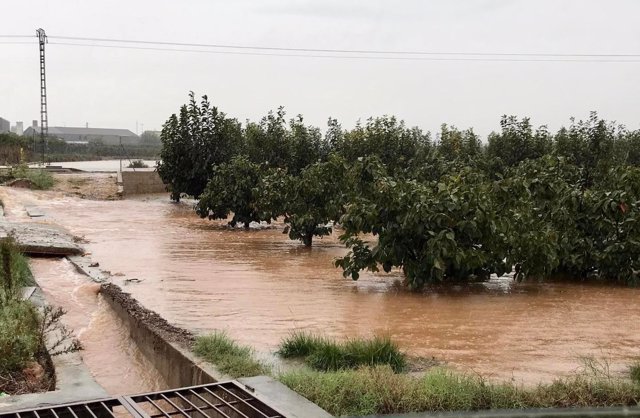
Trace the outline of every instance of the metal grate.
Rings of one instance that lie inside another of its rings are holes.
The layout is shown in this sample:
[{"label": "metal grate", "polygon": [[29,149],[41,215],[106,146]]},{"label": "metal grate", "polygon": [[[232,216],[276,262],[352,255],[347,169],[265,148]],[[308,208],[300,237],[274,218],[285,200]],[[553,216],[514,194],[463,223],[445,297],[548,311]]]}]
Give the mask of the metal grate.
[{"label": "metal grate", "polygon": [[283,415],[259,400],[235,382],[224,382],[135,395],[89,401],[71,404],[58,405],[42,408],[3,413],[0,413],[0,418],[285,418]]},{"label": "metal grate", "polygon": [[109,398],[85,402],[59,405],[41,408],[4,413],[0,414],[0,418],[144,418],[141,414],[120,398]]},{"label": "metal grate", "polygon": [[196,386],[132,396],[128,398],[138,409],[142,409],[151,418],[162,418],[184,417],[209,418],[285,418],[281,414],[257,399],[233,381],[214,384]]}]

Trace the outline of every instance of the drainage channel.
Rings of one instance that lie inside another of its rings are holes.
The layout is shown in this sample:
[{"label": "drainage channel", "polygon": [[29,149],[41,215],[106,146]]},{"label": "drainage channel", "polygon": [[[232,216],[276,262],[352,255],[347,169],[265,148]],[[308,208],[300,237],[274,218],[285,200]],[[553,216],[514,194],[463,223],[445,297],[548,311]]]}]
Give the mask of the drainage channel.
[{"label": "drainage channel", "polygon": [[135,342],[130,338],[128,328],[99,293],[100,285],[92,282],[85,276],[77,272],[74,266],[66,259],[32,258],[30,262],[32,272],[46,299],[49,304],[62,307],[67,313],[63,317],[63,322],[81,342],[84,348],[80,353],[84,363],[97,383],[105,389],[108,394],[113,396],[128,393],[136,393],[166,389],[169,387],[163,377],[146,357],[142,353]]}]

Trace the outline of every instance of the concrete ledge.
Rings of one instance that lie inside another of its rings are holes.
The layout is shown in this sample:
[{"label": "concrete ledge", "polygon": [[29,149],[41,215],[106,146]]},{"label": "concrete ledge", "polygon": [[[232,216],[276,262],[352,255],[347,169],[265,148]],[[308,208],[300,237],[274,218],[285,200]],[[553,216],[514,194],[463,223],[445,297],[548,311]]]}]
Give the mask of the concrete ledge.
[{"label": "concrete ledge", "polygon": [[321,408],[290,389],[281,383],[266,376],[258,376],[247,378],[241,378],[236,380],[259,400],[276,410],[288,418],[328,418],[332,416]]},{"label": "concrete ledge", "polygon": [[82,254],[84,249],[75,243],[73,237],[66,231],[62,228],[47,224],[42,224],[30,222],[26,223],[10,222],[3,220],[0,223],[0,236],[4,236],[13,235],[21,249],[25,253],[39,255],[57,255],[61,256]]},{"label": "concrete ledge", "polygon": [[158,314],[143,307],[127,293],[123,292],[120,287],[110,283],[102,284],[101,292],[112,309],[127,325],[131,337],[136,343],[141,352],[149,359],[164,378],[170,388],[175,388],[231,380],[231,377],[220,372],[209,364],[196,357],[190,350],[195,337],[189,331],[173,326]]}]

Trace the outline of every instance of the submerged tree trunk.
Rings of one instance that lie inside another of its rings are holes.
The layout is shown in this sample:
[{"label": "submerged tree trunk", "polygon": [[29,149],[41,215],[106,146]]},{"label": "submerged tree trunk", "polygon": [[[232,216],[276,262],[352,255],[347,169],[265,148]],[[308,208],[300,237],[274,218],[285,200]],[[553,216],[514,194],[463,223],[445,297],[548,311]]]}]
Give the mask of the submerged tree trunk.
[{"label": "submerged tree trunk", "polygon": [[308,232],[303,236],[302,240],[304,244],[306,247],[310,247],[312,246],[313,234],[312,232]]}]

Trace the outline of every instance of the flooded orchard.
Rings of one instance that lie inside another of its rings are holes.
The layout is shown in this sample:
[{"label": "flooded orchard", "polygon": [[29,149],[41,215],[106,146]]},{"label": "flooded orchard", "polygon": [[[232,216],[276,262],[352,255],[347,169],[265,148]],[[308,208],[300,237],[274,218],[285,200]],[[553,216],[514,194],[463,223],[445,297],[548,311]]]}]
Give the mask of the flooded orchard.
[{"label": "flooded orchard", "polygon": [[81,356],[98,384],[104,388],[111,396],[164,389],[167,385],[159,373],[139,350],[135,342],[129,338],[128,328],[116,315],[98,293],[100,285],[87,281],[86,277],[78,273],[69,261],[56,259],[31,259],[30,264],[32,273],[45,294],[47,301],[55,306],[62,306],[66,312],[62,319],[63,323],[69,328],[83,345]]},{"label": "flooded orchard", "polygon": [[235,339],[264,351],[273,351],[282,337],[295,329],[304,329],[343,339],[374,334],[388,334],[412,355],[436,357],[461,370],[472,371],[491,377],[533,383],[575,371],[581,364],[580,357],[590,356],[609,361],[613,371],[622,371],[640,352],[640,289],[572,283],[514,283],[508,278],[494,279],[487,283],[409,293],[397,284],[401,275],[362,274],[358,282],[343,278],[340,270],[333,267],[333,260],[346,252],[334,236],[316,240],[310,250],[282,235],[281,227],[245,230],[225,228],[224,223],[199,219],[192,209],[192,203],[170,203],[166,196],[117,201],[92,201],[66,197],[55,193],[7,190],[4,198],[39,206],[46,214],[44,221],[57,223],[89,241],[85,246],[102,268],[116,275],[121,285],[145,306],[156,311],[172,323],[200,333],[215,329],[225,329]]}]

